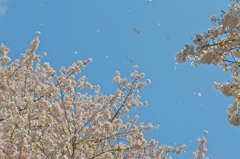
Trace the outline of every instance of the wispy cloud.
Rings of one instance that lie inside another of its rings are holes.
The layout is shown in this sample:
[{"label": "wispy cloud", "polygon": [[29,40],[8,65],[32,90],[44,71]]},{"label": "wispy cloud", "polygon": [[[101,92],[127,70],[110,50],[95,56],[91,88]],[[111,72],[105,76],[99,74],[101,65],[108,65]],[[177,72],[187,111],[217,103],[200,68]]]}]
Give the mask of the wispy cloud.
[{"label": "wispy cloud", "polygon": [[0,15],[2,18],[5,14],[7,10],[8,9],[6,5],[8,1],[9,0],[0,0]]}]

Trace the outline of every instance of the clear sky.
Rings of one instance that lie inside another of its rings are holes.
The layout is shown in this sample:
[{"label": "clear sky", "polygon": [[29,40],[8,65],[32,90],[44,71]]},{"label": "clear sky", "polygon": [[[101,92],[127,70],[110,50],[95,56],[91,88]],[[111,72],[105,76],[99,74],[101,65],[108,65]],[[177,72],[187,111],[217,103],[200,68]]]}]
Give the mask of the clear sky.
[{"label": "clear sky", "polygon": [[[209,66],[203,65],[195,69],[189,62],[176,66],[174,58],[175,54],[181,51],[185,44],[191,44],[191,38],[196,33],[202,33],[212,26],[208,17],[214,14],[219,17],[221,10],[228,11],[227,7],[231,3],[227,0],[134,0],[44,0],[0,0],[0,42],[10,48],[9,57],[14,60],[28,48],[37,31],[41,31],[39,48],[36,53],[41,55],[46,51],[48,56],[43,58],[41,62],[48,62],[58,72],[62,65],[66,67],[79,60],[83,61],[92,57],[93,61],[76,77],[87,76],[87,81],[95,85],[100,85],[102,93],[106,95],[115,94],[118,85],[112,83],[116,70],[120,71],[121,77],[129,80],[134,64],[139,66],[139,73],[144,72],[147,78],[151,79],[151,84],[140,90],[141,102],[148,101],[148,106],[130,110],[130,118],[137,114],[140,116],[139,121],[146,125],[150,122],[154,125],[159,124],[160,128],[143,133],[148,141],[152,138],[159,141],[159,145],[164,144],[180,146],[186,144],[186,153],[180,155],[170,154],[174,159],[192,159],[192,152],[196,151],[199,143],[196,138],[204,136],[204,129],[209,132],[206,136],[207,141],[206,146],[208,151],[205,155],[211,159],[235,159],[240,158],[240,127],[233,128],[227,120],[227,114],[226,110],[233,101],[232,97],[227,97],[212,89],[214,81],[221,82],[232,81],[231,73],[223,72],[219,66]],[[133,27],[140,31],[140,35],[133,31]]]}]

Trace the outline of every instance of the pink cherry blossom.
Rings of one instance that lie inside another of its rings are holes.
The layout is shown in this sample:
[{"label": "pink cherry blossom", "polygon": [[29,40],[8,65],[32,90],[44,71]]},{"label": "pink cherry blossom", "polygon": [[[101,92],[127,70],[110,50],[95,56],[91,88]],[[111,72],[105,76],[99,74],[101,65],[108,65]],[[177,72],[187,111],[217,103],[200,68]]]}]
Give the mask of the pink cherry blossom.
[{"label": "pink cherry blossom", "polygon": [[[224,83],[220,83],[214,82],[213,90],[219,90],[219,92],[228,97],[232,95],[234,102],[233,106],[230,104],[227,117],[227,119],[232,126],[235,127],[240,125],[240,118],[239,113],[240,103],[240,93],[239,88],[240,76],[239,78],[240,66],[239,60],[240,54],[240,49],[239,51],[240,41],[239,29],[240,19],[240,10],[238,4],[239,0],[233,0],[233,4],[228,6],[229,12],[222,11],[220,18],[213,15],[209,18],[211,21],[214,28],[207,29],[207,31],[201,34],[202,33],[195,34],[195,38],[192,38],[193,45],[186,44],[182,51],[177,53],[175,57],[177,64],[181,64],[187,60],[192,60],[191,65],[197,67],[203,64],[218,66],[220,65],[221,69],[226,72],[232,72],[232,77],[234,81],[230,83],[226,82]],[[228,59],[229,55],[233,60]]]}]

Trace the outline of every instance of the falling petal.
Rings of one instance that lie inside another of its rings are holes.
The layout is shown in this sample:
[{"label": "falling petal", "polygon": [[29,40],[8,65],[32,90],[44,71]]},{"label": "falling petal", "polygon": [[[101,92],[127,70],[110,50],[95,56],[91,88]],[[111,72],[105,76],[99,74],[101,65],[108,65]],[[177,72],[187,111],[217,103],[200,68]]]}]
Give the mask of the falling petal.
[{"label": "falling petal", "polygon": [[105,57],[108,58],[108,56]]},{"label": "falling petal", "polygon": [[43,23],[40,24],[43,25]]},{"label": "falling petal", "polygon": [[194,92],[194,94],[195,94],[195,93]]},{"label": "falling petal", "polygon": [[184,34],[187,35],[187,34],[188,33]]},{"label": "falling petal", "polygon": [[160,23],[157,24],[160,25]]},{"label": "falling petal", "polygon": [[137,31],[137,34],[140,34],[140,31]]},{"label": "falling petal", "polygon": [[202,103],[201,104],[202,106]]},{"label": "falling petal", "polygon": [[130,10],[127,11],[130,12]]},{"label": "falling petal", "polygon": [[132,60],[130,58],[129,62],[132,63]]},{"label": "falling petal", "polygon": [[153,0],[148,0],[151,1]]},{"label": "falling petal", "polygon": [[174,69],[176,70],[176,66]]},{"label": "falling petal", "polygon": [[103,64],[104,65],[106,62],[103,63]]},{"label": "falling petal", "polygon": [[106,54],[109,55],[109,53]]},{"label": "falling petal", "polygon": [[127,55],[126,60],[128,57]]},{"label": "falling petal", "polygon": [[77,51],[75,51],[75,54],[77,54]]},{"label": "falling petal", "polygon": [[169,39],[169,36],[166,38]]},{"label": "falling petal", "polygon": [[42,6],[42,2],[40,2],[41,7]]},{"label": "falling petal", "polygon": [[99,30],[97,30],[97,33],[99,33]]},{"label": "falling petal", "polygon": [[201,93],[198,93],[199,96],[201,96]]},{"label": "falling petal", "polygon": [[135,27],[133,28],[134,32],[136,32],[136,28]]},{"label": "falling petal", "polygon": [[154,86],[154,88],[155,88],[155,87]]}]

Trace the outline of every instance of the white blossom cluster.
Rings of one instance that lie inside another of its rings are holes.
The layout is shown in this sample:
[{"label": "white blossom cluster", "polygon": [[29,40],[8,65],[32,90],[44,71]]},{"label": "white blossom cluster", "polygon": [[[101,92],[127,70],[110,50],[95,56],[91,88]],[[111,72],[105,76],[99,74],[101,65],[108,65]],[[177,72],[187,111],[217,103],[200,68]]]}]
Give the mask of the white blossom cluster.
[{"label": "white blossom cluster", "polygon": [[193,153],[194,158],[192,159],[202,159],[204,156],[205,158],[206,159],[210,159],[207,157],[205,157],[204,153],[208,152],[207,151],[207,147],[206,149],[205,143],[208,141],[204,138],[206,137],[201,138],[203,139],[199,138],[197,139],[199,142],[198,150],[194,152]]},{"label": "white blossom cluster", "polygon": [[[171,147],[164,151],[165,146],[157,147],[158,142],[153,139],[148,143],[144,138],[143,131],[149,130],[153,130],[154,126],[150,123],[144,127],[144,123],[136,124],[139,117],[137,114],[134,119],[126,123],[123,122],[123,115],[125,119],[130,118],[127,114],[132,107],[148,106],[146,101],[144,105],[138,100],[142,97],[138,95],[134,97],[143,87],[152,82],[148,79],[144,82],[139,81],[146,75],[144,73],[138,74],[137,70],[138,66],[134,66],[135,71],[131,75],[131,81],[127,83],[127,78],[122,79],[118,70],[112,82],[119,84],[120,88],[116,90],[116,94],[107,96],[100,93],[100,86],[94,86],[90,83],[85,81],[86,77],[84,76],[75,81],[75,75],[79,73],[93,60],[90,58],[85,61],[78,61],[67,68],[63,67],[60,70],[61,75],[57,76],[54,69],[46,62],[40,66],[40,59],[48,54],[46,52],[41,56],[35,53],[40,42],[37,35],[31,43],[30,48],[26,50],[26,54],[21,54],[21,60],[17,59],[7,66],[1,64],[11,61],[7,54],[10,50],[2,44],[0,47],[1,54],[0,79],[0,158],[42,159],[69,158],[79,158],[112,159],[117,158],[121,159],[146,158],[166,158],[171,151],[176,154],[184,153],[184,147],[175,150]],[[95,89],[94,96],[84,94],[82,89]],[[158,128],[159,124],[154,127]]]},{"label": "white blossom cluster", "polygon": [[[240,78],[239,74],[240,72],[240,60],[239,62],[240,54],[240,37],[239,33],[240,27],[240,8],[238,4],[238,0],[233,0],[233,4],[228,7],[229,12],[222,11],[221,17],[219,18],[213,15],[209,18],[212,22],[213,28],[208,29],[207,32],[195,34],[196,38],[192,38],[193,44],[190,45],[186,44],[182,51],[177,53],[175,57],[177,64],[181,64],[187,60],[192,60],[191,64],[195,67],[199,66],[202,64],[213,65],[217,66],[220,65],[221,69],[226,72],[233,72],[232,77],[235,81],[230,83],[226,82],[224,84],[215,82],[213,88],[215,90],[220,90],[218,91],[228,97],[233,95],[234,102],[234,106],[230,105],[227,111],[229,114],[227,118],[230,124],[235,127],[240,125],[240,117],[239,113],[240,109],[240,84],[239,86]],[[219,26],[217,28],[215,25],[216,22]],[[229,60],[229,57],[233,59],[234,60]]]}]

